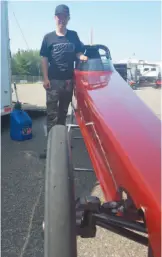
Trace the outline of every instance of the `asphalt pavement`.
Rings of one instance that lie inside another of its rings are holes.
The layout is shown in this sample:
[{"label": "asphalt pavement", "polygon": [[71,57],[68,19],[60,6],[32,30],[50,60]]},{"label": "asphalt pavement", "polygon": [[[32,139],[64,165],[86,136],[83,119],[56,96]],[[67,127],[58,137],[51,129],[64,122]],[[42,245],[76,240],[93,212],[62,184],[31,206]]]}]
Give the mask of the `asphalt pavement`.
[{"label": "asphalt pavement", "polygon": [[1,257],[16,257],[43,256],[43,242],[41,236],[41,225],[44,213],[44,163],[39,160],[39,154],[42,149],[44,149],[45,141],[44,132],[42,124],[44,123],[44,117],[39,117],[33,119],[33,139],[25,142],[15,142],[10,139],[7,119],[2,121],[3,125],[1,141],[1,148],[2,152],[1,163],[1,186],[2,194],[1,211],[2,209],[1,218],[2,237],[1,250]]},{"label": "asphalt pavement", "polygon": [[[2,230],[1,257],[43,257],[43,246],[42,229],[41,225],[43,220],[44,212],[44,187],[45,161],[39,159],[39,155],[46,146],[46,140],[44,128],[45,122],[45,116],[32,117],[33,121],[33,139],[23,142],[15,142],[10,139],[9,132],[9,126],[7,118],[2,119],[1,154],[1,192],[2,197],[1,208],[1,226]],[[84,239],[78,238],[78,257],[82,257],[86,256],[91,257],[147,257],[147,248],[138,244],[107,231],[103,229],[98,228],[96,238],[92,239]],[[102,193],[96,179],[94,173],[78,172],[75,175],[76,195],[80,196],[92,194],[103,198]],[[91,164],[86,149],[82,140],[73,140],[72,145],[73,145],[72,152],[73,162],[75,167],[83,167],[90,168]],[[149,102],[153,104],[149,107],[156,113],[159,118],[161,112],[157,106],[157,100],[150,91],[144,94],[142,90],[137,92],[142,99],[145,95],[148,101],[148,93],[151,100]],[[160,93],[155,92],[159,96]]]}]

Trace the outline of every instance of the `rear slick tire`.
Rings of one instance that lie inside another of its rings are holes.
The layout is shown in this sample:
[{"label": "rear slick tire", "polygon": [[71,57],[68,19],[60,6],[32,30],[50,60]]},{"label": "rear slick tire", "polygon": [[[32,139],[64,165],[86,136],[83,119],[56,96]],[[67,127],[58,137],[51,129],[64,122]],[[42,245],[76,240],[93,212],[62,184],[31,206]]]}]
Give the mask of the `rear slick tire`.
[{"label": "rear slick tire", "polygon": [[152,248],[151,247],[149,243],[148,250],[148,257],[154,257],[153,254]]},{"label": "rear slick tire", "polygon": [[76,242],[76,222],[74,190],[73,177],[73,172],[71,162],[70,150],[67,133],[67,127],[60,125],[55,125],[51,130],[48,137],[47,152],[46,168],[45,197],[45,219],[44,242],[44,257],[77,257]]}]

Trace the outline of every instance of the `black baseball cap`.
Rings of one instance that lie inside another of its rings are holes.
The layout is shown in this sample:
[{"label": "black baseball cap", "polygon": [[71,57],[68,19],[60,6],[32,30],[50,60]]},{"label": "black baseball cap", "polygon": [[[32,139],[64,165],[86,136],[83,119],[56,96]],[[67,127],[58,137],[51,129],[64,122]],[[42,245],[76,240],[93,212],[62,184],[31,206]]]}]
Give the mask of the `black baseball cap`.
[{"label": "black baseball cap", "polygon": [[67,14],[65,15],[70,16],[70,14],[69,7],[65,5],[61,4],[63,5],[58,5],[55,10],[55,14],[56,16],[60,14]]}]

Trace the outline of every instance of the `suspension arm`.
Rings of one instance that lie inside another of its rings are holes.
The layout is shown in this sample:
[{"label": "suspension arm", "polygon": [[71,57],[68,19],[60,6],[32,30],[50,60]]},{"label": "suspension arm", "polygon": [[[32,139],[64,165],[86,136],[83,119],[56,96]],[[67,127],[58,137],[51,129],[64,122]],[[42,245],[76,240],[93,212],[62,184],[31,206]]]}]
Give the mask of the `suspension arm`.
[{"label": "suspension arm", "polygon": [[[144,223],[139,222],[135,221],[129,221],[122,217],[116,215],[118,209],[122,210],[121,209],[121,203],[115,202],[110,202],[106,204],[102,205],[98,197],[89,196],[91,197],[87,197],[79,199],[76,204],[76,222],[77,234],[84,238],[96,237],[96,226],[99,226],[120,235],[125,237],[129,239],[144,245],[148,246],[147,230],[145,227]],[[137,232],[139,232],[147,235],[142,235]],[[104,205],[107,208],[103,208]]]}]

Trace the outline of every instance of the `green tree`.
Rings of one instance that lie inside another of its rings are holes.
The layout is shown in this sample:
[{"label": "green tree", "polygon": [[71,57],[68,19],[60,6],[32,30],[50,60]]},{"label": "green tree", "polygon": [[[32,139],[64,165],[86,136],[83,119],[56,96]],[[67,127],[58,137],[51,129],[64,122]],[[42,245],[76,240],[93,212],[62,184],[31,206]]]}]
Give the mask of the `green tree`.
[{"label": "green tree", "polygon": [[41,58],[39,55],[39,51],[37,50],[30,50],[26,51],[22,50],[18,50],[18,52],[13,55],[12,54],[11,61],[12,75],[25,75],[38,76],[42,75],[41,68]]}]

